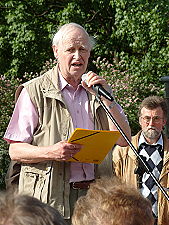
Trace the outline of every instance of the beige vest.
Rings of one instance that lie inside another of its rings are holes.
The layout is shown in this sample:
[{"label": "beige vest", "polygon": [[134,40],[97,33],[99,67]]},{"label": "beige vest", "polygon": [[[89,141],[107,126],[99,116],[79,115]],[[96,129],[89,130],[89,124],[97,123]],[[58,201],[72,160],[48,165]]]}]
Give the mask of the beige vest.
[{"label": "beige vest", "polygon": [[[57,66],[43,75],[28,82],[19,87],[16,93],[17,97],[24,86],[27,90],[33,103],[36,108],[39,115],[39,123],[36,131],[34,134],[32,144],[38,146],[45,146],[52,145],[62,140],[67,140],[73,131],[73,125],[71,117],[60,91],[58,83],[58,77]],[[22,164],[19,183],[19,192],[31,195],[54,207],[66,218],[70,218],[69,201],[69,176],[70,168],[69,170],[70,162],[47,161],[47,162],[32,164]],[[109,128],[107,117],[103,109],[91,94],[88,93],[89,100],[93,115],[95,115],[95,129],[108,130]],[[106,158],[99,166],[95,166],[95,176],[97,178],[103,175],[110,176],[112,175],[112,167],[111,150]]]}]

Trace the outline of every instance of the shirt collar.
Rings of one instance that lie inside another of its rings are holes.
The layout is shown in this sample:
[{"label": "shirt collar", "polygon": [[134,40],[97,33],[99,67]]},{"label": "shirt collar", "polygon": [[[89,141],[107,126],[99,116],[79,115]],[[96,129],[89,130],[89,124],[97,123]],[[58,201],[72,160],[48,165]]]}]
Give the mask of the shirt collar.
[{"label": "shirt collar", "polygon": [[[64,78],[61,74],[60,70],[59,73],[59,86],[62,92],[64,88],[72,87]],[[79,83],[77,90],[82,87],[82,88],[84,87],[80,84]]]},{"label": "shirt collar", "polygon": [[[144,137],[143,133],[141,132],[139,140],[138,147],[143,143],[150,144],[148,143],[147,142]],[[162,146],[163,148],[163,138],[161,133],[160,137],[157,142],[152,144],[153,145],[157,145],[158,144]]]},{"label": "shirt collar", "polygon": [[68,85],[68,83],[63,77],[59,71],[59,84],[61,91]]}]

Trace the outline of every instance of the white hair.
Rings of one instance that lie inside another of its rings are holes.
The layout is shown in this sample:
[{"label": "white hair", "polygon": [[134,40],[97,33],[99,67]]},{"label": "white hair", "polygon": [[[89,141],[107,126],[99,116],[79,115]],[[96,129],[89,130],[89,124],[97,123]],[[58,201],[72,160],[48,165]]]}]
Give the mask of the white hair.
[{"label": "white hair", "polygon": [[62,25],[64,26],[59,27],[58,31],[55,34],[53,38],[52,44],[58,46],[59,43],[67,33],[69,31],[73,28],[78,28],[82,30],[83,30],[83,32],[87,35],[89,42],[90,49],[92,49],[94,47],[95,43],[95,39],[91,36],[89,36],[89,35],[85,29],[80,25],[76,23],[70,23],[66,24]]}]

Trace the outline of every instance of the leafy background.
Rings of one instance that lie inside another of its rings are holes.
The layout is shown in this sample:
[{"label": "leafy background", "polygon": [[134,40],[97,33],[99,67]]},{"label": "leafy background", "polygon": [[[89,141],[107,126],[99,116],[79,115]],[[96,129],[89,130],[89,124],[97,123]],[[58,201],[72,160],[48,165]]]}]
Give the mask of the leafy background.
[{"label": "leafy background", "polygon": [[113,88],[116,99],[123,107],[128,117],[132,131],[134,135],[139,129],[137,117],[137,109],[140,102],[146,97],[150,95],[165,96],[164,84],[161,80],[161,77],[168,76],[169,68],[169,4],[168,0],[156,0],[152,1],[144,0],[137,0],[133,1],[129,0],[64,0],[57,1],[51,0],[0,0],[0,7],[0,95],[1,115],[0,124],[0,189],[5,188],[4,179],[9,161],[8,150],[8,146],[2,138],[6,129],[14,107],[14,94],[17,86],[23,82],[39,75],[55,64],[51,46],[53,36],[59,26],[65,23],[74,22],[78,23],[85,27],[89,34],[96,38],[97,43],[91,55],[88,69],[92,70],[105,77]]}]

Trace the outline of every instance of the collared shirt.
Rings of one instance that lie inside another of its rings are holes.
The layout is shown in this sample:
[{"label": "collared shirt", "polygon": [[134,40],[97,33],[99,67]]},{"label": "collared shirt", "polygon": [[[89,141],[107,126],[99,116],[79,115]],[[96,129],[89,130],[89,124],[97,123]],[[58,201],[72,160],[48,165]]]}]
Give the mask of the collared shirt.
[{"label": "collared shirt", "polygon": [[[10,143],[15,142],[22,142],[31,143],[33,136],[34,132],[36,129],[38,122],[38,113],[35,108],[25,88],[24,88],[21,93],[16,104],[13,114],[5,134],[3,138]],[[63,97],[67,105],[69,111],[71,115],[74,128],[78,128],[78,127],[86,129],[92,129],[94,128],[92,115],[87,96],[85,89],[81,86],[80,84],[76,90],[70,85],[66,81],[60,74],[59,78],[61,91],[62,91]],[[70,181],[71,182],[86,180],[90,180],[94,179],[94,164],[82,163],[71,163],[71,167],[70,174],[71,174]]]},{"label": "collared shirt", "polygon": [[[59,76],[59,83],[62,94],[70,113],[72,120],[74,128],[93,129],[94,129],[94,123],[92,114],[88,99],[87,94],[85,90],[82,86],[83,85],[79,84],[76,90],[69,84],[67,82],[60,74]],[[70,182],[81,181],[86,180],[90,180],[94,179],[94,164],[84,163],[80,163],[72,162],[71,165],[71,171]]]},{"label": "collared shirt", "polygon": [[[147,143],[144,137],[143,133],[142,132],[139,138],[138,146],[139,148],[141,144],[143,143],[150,144],[148,143]],[[157,145],[158,144],[162,145],[162,150],[163,148],[163,138],[161,134],[160,137],[157,142],[152,144],[153,145]]]}]

